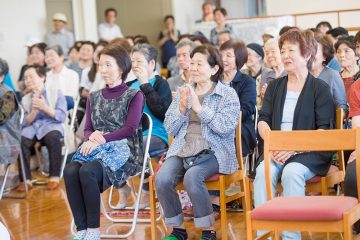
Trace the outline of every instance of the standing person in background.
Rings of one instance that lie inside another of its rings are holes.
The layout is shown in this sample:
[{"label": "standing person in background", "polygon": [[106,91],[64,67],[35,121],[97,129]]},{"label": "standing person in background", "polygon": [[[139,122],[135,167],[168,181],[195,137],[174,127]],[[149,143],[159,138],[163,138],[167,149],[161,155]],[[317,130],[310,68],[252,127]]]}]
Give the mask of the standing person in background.
[{"label": "standing person in background", "polygon": [[109,42],[113,39],[123,37],[123,35],[119,26],[115,23],[116,21],[117,13],[116,9],[112,8],[109,8],[105,10],[105,22],[99,24],[98,28],[99,40]]},{"label": "standing person in background", "polygon": [[[60,45],[62,48],[64,53],[66,54],[68,53],[70,48],[74,45],[74,37],[73,33],[68,31],[64,28],[67,23],[67,19],[64,13],[55,13],[53,17],[54,27],[54,31],[48,33],[45,39],[46,44],[49,46]],[[65,57],[67,60],[67,55]]]},{"label": "standing person in background", "polygon": [[162,60],[162,68],[166,68],[170,58],[174,56],[176,56],[176,50],[175,46],[177,41],[178,41],[180,34],[180,33],[175,27],[175,20],[173,16],[172,15],[168,15],[164,17],[164,21],[166,28],[161,32],[160,33],[158,39],[158,44],[161,49],[162,53],[161,62]]},{"label": "standing person in background", "polygon": [[227,31],[231,34],[229,35],[233,35],[233,30],[231,25],[227,24],[226,23],[227,12],[226,9],[222,8],[216,8],[213,12],[214,16],[215,24],[216,22],[216,27],[211,30],[210,35],[210,42],[214,45],[218,45],[219,39],[219,33],[226,31]]},{"label": "standing person in background", "polygon": [[202,4],[202,18],[196,21],[196,23],[209,22],[213,21],[214,20],[214,16],[213,14],[214,8],[213,4],[209,2],[206,2]]}]

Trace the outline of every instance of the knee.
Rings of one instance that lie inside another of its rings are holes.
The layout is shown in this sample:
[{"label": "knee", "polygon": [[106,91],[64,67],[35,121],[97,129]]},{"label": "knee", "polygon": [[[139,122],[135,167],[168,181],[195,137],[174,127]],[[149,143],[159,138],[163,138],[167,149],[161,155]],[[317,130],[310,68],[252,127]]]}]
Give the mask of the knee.
[{"label": "knee", "polygon": [[175,187],[174,188],[176,187],[171,185],[173,185],[171,178],[165,174],[161,174],[160,170],[159,172],[155,178],[155,183],[156,191],[159,192],[167,192],[171,187]]},{"label": "knee", "polygon": [[47,141],[60,141],[61,135],[62,134],[58,131],[52,131],[48,133],[44,136],[44,140]]},{"label": "knee", "polygon": [[188,170],[185,175],[183,180],[184,186],[187,192],[189,192],[189,194],[195,194],[198,192],[201,185],[202,184],[204,184],[205,179],[202,179],[198,172]]},{"label": "knee", "polygon": [[64,170],[64,177],[65,181],[69,179],[73,179],[75,177],[79,174],[79,166],[76,166],[79,164],[72,162],[74,163],[71,163],[67,164]]},{"label": "knee", "polygon": [[81,180],[82,179],[84,180],[92,178],[95,174],[95,172],[91,165],[89,164],[83,164],[79,170],[79,175]]},{"label": "knee", "polygon": [[304,185],[305,183],[305,177],[299,170],[299,169],[291,165],[294,165],[290,163],[291,164],[286,165],[284,169],[283,170],[281,178],[282,183],[295,183],[293,182],[299,183],[303,182]]}]

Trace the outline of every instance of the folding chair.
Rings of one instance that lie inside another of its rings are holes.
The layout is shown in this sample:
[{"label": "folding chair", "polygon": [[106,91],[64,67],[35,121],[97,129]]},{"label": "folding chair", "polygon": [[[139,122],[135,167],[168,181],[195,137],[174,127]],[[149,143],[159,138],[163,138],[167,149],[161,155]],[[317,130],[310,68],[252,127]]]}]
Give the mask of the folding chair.
[{"label": "folding chair", "polygon": [[[5,168],[5,173],[3,182],[0,188],[0,200],[2,199],[4,191],[6,184],[6,182],[10,168],[10,165],[12,164],[7,164]],[[23,156],[21,151],[21,147],[20,146],[19,153],[21,168],[21,173],[24,179],[25,179],[26,173],[25,175],[24,162]],[[26,198],[28,190],[28,187],[26,183],[25,185],[25,194],[22,196],[12,196],[4,195],[4,197],[9,198],[23,199]],[[20,125],[21,125],[24,119],[24,111],[20,105],[19,106],[19,119]]]},{"label": "folding chair", "polygon": [[[220,191],[220,199],[221,225],[222,239],[226,240],[228,237],[228,230],[227,217],[226,204],[234,200],[241,198],[245,213],[247,210],[248,202],[246,202],[246,195],[244,167],[243,163],[241,143],[241,113],[238,125],[236,129],[236,151],[237,159],[239,166],[238,170],[231,174],[225,175],[221,174],[217,174],[209,178],[205,181],[207,189]],[[150,188],[150,203],[151,233],[151,239],[156,240],[156,233],[155,229],[157,220],[156,219],[156,207],[155,184],[154,177],[150,176],[149,180]],[[234,194],[230,196],[226,196],[225,190],[233,183],[240,183],[240,192]],[[185,190],[184,186],[182,182],[180,182],[177,187],[177,190]]]},{"label": "folding chair", "polygon": [[[138,219],[140,199],[144,181],[145,172],[147,167],[149,168],[151,173],[154,173],[151,166],[148,152],[149,150],[153,124],[151,118],[148,114],[144,113],[143,112],[142,123],[143,126],[147,126],[148,130],[148,136],[147,141],[145,144],[143,162],[142,167],[142,171],[135,175],[130,177],[131,178],[135,177],[140,176],[140,182],[136,193],[135,206],[134,211],[133,218],[125,218],[127,219],[121,218],[114,218],[110,216],[105,207],[103,200],[101,196],[101,210],[106,219],[114,223],[131,223],[131,228],[127,233],[123,234],[101,234],[101,238],[127,238],[133,234],[135,230],[137,222],[150,222],[150,219]],[[74,223],[74,218],[71,224],[71,231],[75,236]]]},{"label": "folding chair", "polygon": [[[258,230],[266,230],[270,232],[260,237],[260,239],[265,239],[270,236],[274,236],[278,237],[278,231],[302,231],[321,232],[326,233],[326,238],[329,237],[328,232],[344,232],[344,240],[350,240],[352,235],[351,227],[360,217],[360,193],[358,198],[339,196],[310,196],[282,197],[272,198],[270,159],[270,151],[325,151],[356,150],[356,159],[360,159],[360,128],[353,130],[327,130],[321,131],[317,130],[299,131],[276,131],[266,130],[264,140],[264,153],[267,202],[251,211],[248,211],[246,215],[247,233],[247,239],[253,239],[253,231]],[[357,183],[358,192],[360,192],[360,161],[356,161]]]}]

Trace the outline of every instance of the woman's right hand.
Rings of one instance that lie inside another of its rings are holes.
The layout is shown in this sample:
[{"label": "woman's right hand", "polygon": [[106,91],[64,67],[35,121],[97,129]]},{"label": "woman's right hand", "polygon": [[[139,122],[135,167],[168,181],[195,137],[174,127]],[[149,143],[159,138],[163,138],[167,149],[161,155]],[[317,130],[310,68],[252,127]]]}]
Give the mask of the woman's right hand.
[{"label": "woman's right hand", "polygon": [[179,87],[178,89],[180,97],[180,103],[179,110],[183,115],[188,107],[188,101],[190,94],[190,90],[187,86],[185,87]]},{"label": "woman's right hand", "polygon": [[100,145],[104,144],[105,142],[106,144],[106,141],[104,137],[103,136],[104,132],[96,130],[96,131],[93,132],[89,137],[89,141],[96,143]]},{"label": "woman's right hand", "polygon": [[354,161],[355,159],[356,161],[356,153],[354,150],[350,155],[348,160],[347,163],[348,164]]}]

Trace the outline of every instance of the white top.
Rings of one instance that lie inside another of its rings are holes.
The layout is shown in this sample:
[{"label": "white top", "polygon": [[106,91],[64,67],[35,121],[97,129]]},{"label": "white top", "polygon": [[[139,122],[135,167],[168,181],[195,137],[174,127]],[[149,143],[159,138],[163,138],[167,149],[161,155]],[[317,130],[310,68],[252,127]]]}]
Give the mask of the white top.
[{"label": "white top", "polygon": [[116,38],[123,37],[123,35],[121,31],[119,26],[115,24],[111,26],[106,22],[100,24],[99,25],[98,29],[99,37],[101,40],[110,41]]},{"label": "white top", "polygon": [[74,100],[76,99],[79,94],[79,78],[78,74],[74,71],[64,66],[60,73],[58,74],[54,74],[52,70],[48,72],[47,71],[47,75],[45,85],[46,89],[51,90],[55,90],[60,89],[65,96],[70,96],[74,98]]},{"label": "white top", "polygon": [[82,87],[86,89],[87,90],[91,90],[93,85],[93,82],[90,82],[89,79],[88,75],[90,70],[91,70],[91,67],[87,67],[83,69],[80,82],[80,87]]},{"label": "white top", "polygon": [[297,102],[300,95],[300,92],[296,92],[288,91],[286,95],[286,96],[283,109],[283,113],[281,123],[281,130],[284,131],[291,131],[293,127],[293,125],[294,113]]}]

